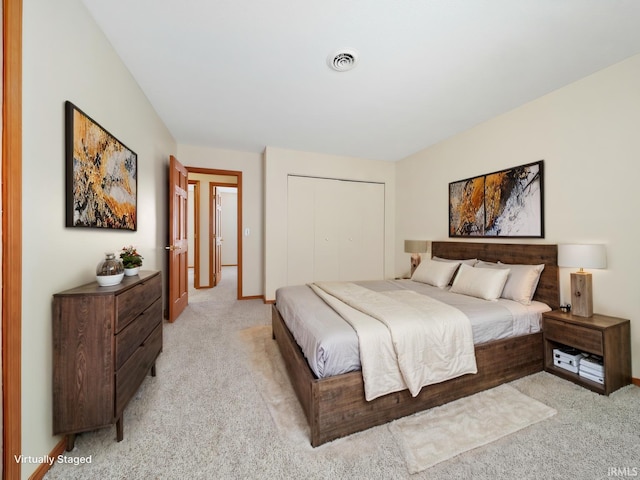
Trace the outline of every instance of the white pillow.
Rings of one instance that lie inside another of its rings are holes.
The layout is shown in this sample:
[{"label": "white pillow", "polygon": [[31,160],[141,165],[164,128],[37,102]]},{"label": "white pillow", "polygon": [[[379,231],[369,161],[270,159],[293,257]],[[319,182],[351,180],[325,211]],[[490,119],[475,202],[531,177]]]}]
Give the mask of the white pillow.
[{"label": "white pillow", "polygon": [[418,266],[411,277],[412,280],[442,288],[448,285],[453,275],[460,264],[456,262],[439,262],[424,258]]},{"label": "white pillow", "polygon": [[[435,256],[431,259],[440,262],[445,262],[456,263],[460,264],[464,263],[470,266],[474,266],[478,260],[476,259],[467,259],[461,260],[451,259],[447,259]],[[452,285],[451,284],[455,275],[455,271],[454,274],[448,284],[448,285]]]},{"label": "white pillow", "polygon": [[447,262],[451,262],[464,263],[470,266],[474,266],[478,261],[478,260],[474,258],[472,259],[465,259],[461,260],[447,259],[435,256],[431,258],[436,261]]},{"label": "white pillow", "polygon": [[510,272],[501,297],[516,301],[524,305],[530,305],[539,281],[540,276],[545,266],[544,264],[532,265],[506,264],[499,262],[499,268],[508,268]]},{"label": "white pillow", "polygon": [[497,267],[498,265],[498,263],[494,262],[489,262],[481,260],[478,260],[474,266],[477,267]]},{"label": "white pillow", "polygon": [[462,263],[451,287],[450,292],[463,294],[480,298],[491,301],[495,301],[499,298],[501,294],[509,274],[509,270],[500,268],[474,268]]},{"label": "white pillow", "polygon": [[544,264],[535,265],[521,264],[507,264],[500,262],[493,264],[486,262],[478,262],[476,268],[510,269],[510,273],[508,277],[501,296],[503,298],[513,300],[525,305],[530,305],[533,297],[541,274],[544,268]]}]

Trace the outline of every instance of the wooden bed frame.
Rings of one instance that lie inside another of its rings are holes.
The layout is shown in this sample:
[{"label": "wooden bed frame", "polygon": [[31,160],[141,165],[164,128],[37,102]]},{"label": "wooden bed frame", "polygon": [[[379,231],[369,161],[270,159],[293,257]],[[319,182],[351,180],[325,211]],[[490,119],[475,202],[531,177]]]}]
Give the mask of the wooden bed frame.
[{"label": "wooden bed frame", "polygon": [[[543,345],[542,332],[476,345],[475,350],[478,373],[466,375],[437,384],[424,387],[416,397],[412,397],[408,390],[389,394],[371,401],[365,401],[363,377],[359,371],[321,379],[316,378],[274,304],[272,310],[272,322],[273,334],[285,362],[292,384],[309,422],[310,427],[311,445],[315,447],[332,440],[473,394],[543,370]],[[554,309],[559,307],[559,286],[557,260],[557,245],[541,244],[511,244],[452,242],[432,242],[432,256],[454,259],[477,258],[485,261],[524,264],[545,264],[534,299],[544,302]]]}]

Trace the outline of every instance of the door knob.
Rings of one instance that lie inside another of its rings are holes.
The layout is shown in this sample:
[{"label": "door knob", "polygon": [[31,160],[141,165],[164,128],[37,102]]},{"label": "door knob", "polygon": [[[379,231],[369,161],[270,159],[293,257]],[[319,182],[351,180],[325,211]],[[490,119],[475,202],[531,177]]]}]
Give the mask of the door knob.
[{"label": "door knob", "polygon": [[179,248],[180,247],[177,247],[173,245],[169,246],[166,246],[165,249],[168,250],[173,251]]}]

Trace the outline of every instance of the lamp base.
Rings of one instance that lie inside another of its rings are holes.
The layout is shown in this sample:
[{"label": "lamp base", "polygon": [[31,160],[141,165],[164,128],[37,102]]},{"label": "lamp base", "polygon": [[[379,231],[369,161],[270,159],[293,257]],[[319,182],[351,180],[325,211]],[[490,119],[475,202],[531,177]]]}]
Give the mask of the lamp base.
[{"label": "lamp base", "polygon": [[415,253],[411,255],[411,276],[412,276],[421,261],[421,257],[419,253]]},{"label": "lamp base", "polygon": [[578,272],[574,273],[571,273],[571,296],[572,300],[571,313],[574,315],[584,317],[591,317],[593,314],[592,279],[592,274],[585,272]]}]

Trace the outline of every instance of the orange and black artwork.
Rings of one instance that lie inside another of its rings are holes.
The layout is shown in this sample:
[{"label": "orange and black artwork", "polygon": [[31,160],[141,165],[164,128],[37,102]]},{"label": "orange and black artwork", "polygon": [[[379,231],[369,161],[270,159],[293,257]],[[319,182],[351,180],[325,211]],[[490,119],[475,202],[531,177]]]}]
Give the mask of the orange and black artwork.
[{"label": "orange and black artwork", "polygon": [[500,171],[450,183],[449,188],[449,237],[515,237],[544,238],[543,203],[543,160],[534,163],[523,165]]},{"label": "orange and black artwork", "polygon": [[137,230],[137,155],[129,149],[73,104],[67,101],[66,106],[66,226]]}]

